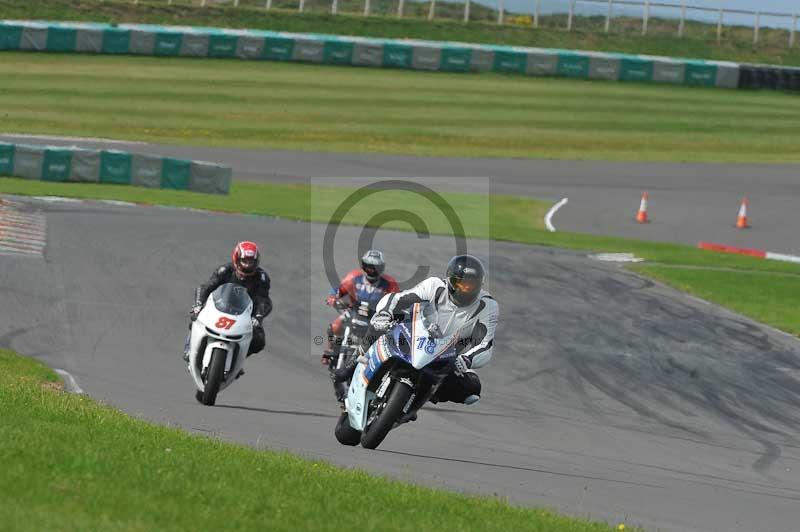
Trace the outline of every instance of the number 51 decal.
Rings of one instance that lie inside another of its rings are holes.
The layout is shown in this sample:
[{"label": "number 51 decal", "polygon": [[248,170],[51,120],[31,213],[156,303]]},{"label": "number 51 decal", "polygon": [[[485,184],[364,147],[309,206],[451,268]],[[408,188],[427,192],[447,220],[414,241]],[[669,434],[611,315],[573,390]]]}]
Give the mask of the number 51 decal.
[{"label": "number 51 decal", "polygon": [[218,328],[228,330],[236,323],[236,320],[231,319],[226,317],[220,317],[215,325]]}]

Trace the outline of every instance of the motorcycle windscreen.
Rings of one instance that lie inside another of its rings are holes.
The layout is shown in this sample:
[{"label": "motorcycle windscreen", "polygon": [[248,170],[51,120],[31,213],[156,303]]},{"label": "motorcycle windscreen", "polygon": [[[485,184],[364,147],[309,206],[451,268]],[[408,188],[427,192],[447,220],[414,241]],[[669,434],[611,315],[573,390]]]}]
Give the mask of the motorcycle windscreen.
[{"label": "motorcycle windscreen", "polygon": [[[447,336],[433,335],[429,333],[433,326],[438,324],[439,317],[433,305],[427,304],[419,304],[414,307],[412,314],[413,327],[411,337],[411,361],[413,367],[420,369],[430,364],[437,359],[443,360],[454,357],[456,353],[456,345],[459,339],[458,331]],[[442,328],[436,327],[440,332]],[[449,328],[445,325],[444,330]]]},{"label": "motorcycle windscreen", "polygon": [[244,313],[252,303],[246,289],[242,286],[231,283],[226,283],[217,288],[212,295],[215,308],[222,313],[233,315],[240,315]]}]

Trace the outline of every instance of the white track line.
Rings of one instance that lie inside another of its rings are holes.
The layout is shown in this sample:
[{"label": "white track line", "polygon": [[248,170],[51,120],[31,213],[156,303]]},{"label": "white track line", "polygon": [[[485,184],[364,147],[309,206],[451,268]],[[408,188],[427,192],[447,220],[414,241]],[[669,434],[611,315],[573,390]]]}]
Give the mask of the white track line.
[{"label": "white track line", "polygon": [[556,212],[568,202],[568,198],[563,198],[550,209],[545,216],[545,224],[547,228],[551,232],[555,232],[556,230],[552,223],[552,218]]},{"label": "white track line", "polygon": [[83,203],[85,200],[79,199],[62,197],[54,196],[32,196],[32,198],[40,201],[52,203]]},{"label": "white track line", "polygon": [[79,386],[76,379],[68,372],[64,370],[58,369],[53,370],[63,378],[65,382],[65,386],[66,390],[72,393],[80,394],[84,394],[84,392]]},{"label": "white track line", "polygon": [[782,261],[787,262],[800,263],[800,257],[794,255],[790,255],[770,252],[768,250],[765,257],[766,259]]},{"label": "white track line", "polygon": [[109,205],[117,206],[134,207],[139,207],[136,203],[126,201],[114,200],[96,200],[101,203]]}]

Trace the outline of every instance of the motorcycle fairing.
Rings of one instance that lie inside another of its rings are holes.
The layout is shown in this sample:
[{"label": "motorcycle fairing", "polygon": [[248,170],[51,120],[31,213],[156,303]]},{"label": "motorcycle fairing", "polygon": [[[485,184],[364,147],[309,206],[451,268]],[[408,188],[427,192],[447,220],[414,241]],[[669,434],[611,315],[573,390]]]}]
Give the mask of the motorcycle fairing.
[{"label": "motorcycle fairing", "polygon": [[[189,369],[198,390],[205,391],[205,386],[201,374],[210,365],[213,349],[219,348],[228,352],[225,369],[227,374],[238,374],[243,364],[252,339],[252,326],[250,322],[250,316],[252,312],[252,301],[244,308],[242,313],[238,315],[221,312],[216,308],[214,298],[218,291],[214,291],[208,298],[192,327],[190,339],[190,356]],[[221,383],[220,391],[227,387],[234,379],[227,378]],[[200,348],[206,338],[204,350],[200,353]],[[217,323],[224,323],[227,327],[219,327]],[[201,356],[199,365],[197,360]]]},{"label": "motorcycle fairing", "polygon": [[[456,356],[457,333],[446,338],[431,338],[428,333],[428,324],[421,304],[415,304],[406,320],[395,325],[389,333],[380,337],[370,348],[365,355],[366,360],[360,361],[353,375],[345,402],[345,406],[351,426],[357,430],[364,431],[370,402],[375,398],[375,393],[369,390],[370,385],[382,366],[391,358],[399,359],[419,370],[436,362],[444,362]],[[408,346],[408,354],[400,346],[404,343]]]}]

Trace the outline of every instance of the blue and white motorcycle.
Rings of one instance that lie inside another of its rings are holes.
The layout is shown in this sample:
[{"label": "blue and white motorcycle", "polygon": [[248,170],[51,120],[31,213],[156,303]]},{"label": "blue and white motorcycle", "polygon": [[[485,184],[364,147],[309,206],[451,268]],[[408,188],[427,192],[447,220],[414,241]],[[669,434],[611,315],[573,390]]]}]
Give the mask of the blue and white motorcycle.
[{"label": "blue and white motorcycle", "polygon": [[426,303],[417,303],[407,313],[405,319],[397,322],[371,346],[368,352],[360,359],[350,383],[344,402],[344,411],[339,418],[335,430],[335,436],[340,443],[351,446],[360,444],[365,448],[376,449],[391,430],[399,424],[415,419],[416,413],[436,391],[446,376],[452,371],[457,355],[457,346],[460,336],[459,331],[446,337],[441,334],[433,305]]}]

